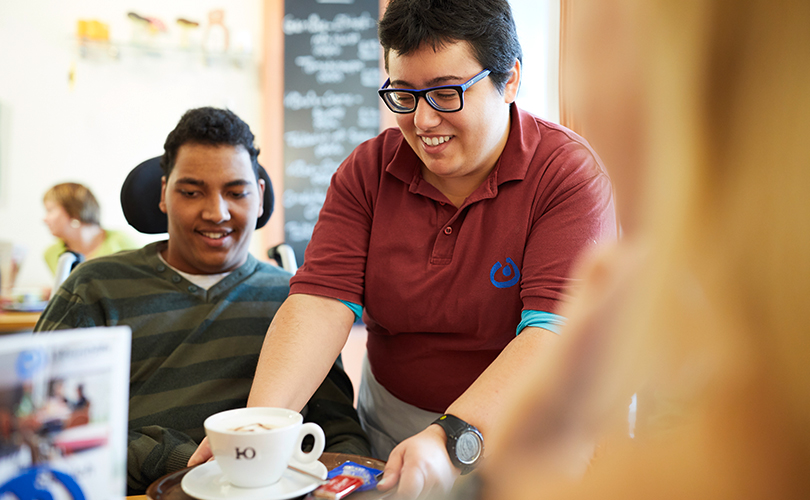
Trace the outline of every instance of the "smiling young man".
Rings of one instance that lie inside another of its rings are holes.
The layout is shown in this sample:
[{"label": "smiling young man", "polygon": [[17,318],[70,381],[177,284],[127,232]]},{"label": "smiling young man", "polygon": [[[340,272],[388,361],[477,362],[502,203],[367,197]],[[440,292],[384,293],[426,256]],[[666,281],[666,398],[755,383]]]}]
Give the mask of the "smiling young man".
[{"label": "smiling young man", "polygon": [[257,179],[248,150],[244,146],[186,143],[178,147],[173,168],[164,168],[160,206],[161,211],[167,214],[170,239],[162,254],[168,263],[179,270],[190,274],[207,275],[228,272],[243,264],[246,260],[255,222],[263,212],[262,200],[265,187],[263,179]]},{"label": "smiling young man", "polygon": [[[169,240],[157,242],[135,251],[125,252],[87,262],[74,270],[49,303],[35,330],[52,330],[81,327],[127,325],[132,329],[132,360],[130,386],[128,461],[128,494],[140,494],[159,477],[184,467],[204,435],[203,420],[214,412],[245,406],[264,336],[272,318],[288,294],[290,273],[256,259],[247,251],[259,217],[273,206],[264,206],[266,184],[259,176],[258,151],[248,125],[232,112],[214,108],[196,108],[185,113],[166,141],[160,164],[163,171],[159,209],[166,215]],[[351,383],[338,364],[334,364],[302,412],[306,420],[318,423],[325,431],[328,451],[367,455],[370,449],[354,409]]]},{"label": "smiling young man", "polygon": [[[571,266],[586,247],[617,237],[611,183],[597,155],[584,140],[571,131],[528,114],[514,104],[521,78],[521,50],[508,0],[391,0],[378,27],[389,79],[380,90],[381,99],[396,114],[398,126],[357,147],[335,173],[302,266],[291,282],[291,294],[269,327],[248,405],[301,407],[346,341],[352,322],[361,315],[368,331],[368,352],[357,407],[377,457],[388,460],[381,489],[395,488],[403,498],[449,489],[458,475],[477,466],[491,430],[496,426],[511,387],[522,378],[542,350],[554,342],[562,318],[557,313],[571,283]],[[201,447],[191,463],[209,456]]]}]

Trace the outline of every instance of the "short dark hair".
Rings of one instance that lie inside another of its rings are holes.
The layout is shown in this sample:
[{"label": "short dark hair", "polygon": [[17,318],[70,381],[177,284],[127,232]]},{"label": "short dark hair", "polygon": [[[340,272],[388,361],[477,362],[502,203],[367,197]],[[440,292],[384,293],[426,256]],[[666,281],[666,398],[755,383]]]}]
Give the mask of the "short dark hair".
[{"label": "short dark hair", "polygon": [[161,158],[160,165],[164,175],[168,178],[174,167],[178,151],[181,146],[188,143],[215,146],[224,145],[237,146],[242,145],[249,154],[254,172],[258,178],[258,159],[259,149],[254,146],[254,136],[247,124],[230,110],[211,107],[201,107],[186,111],[183,115],[175,128],[169,134],[164,145],[164,153]]},{"label": "short dark hair", "polygon": [[449,43],[465,41],[471,45],[474,55],[483,68],[491,71],[489,76],[502,94],[516,60],[522,62],[522,53],[510,5],[507,0],[391,0],[378,26],[379,40],[384,49],[385,66],[388,70],[388,56],[391,49],[404,56],[418,49],[424,44],[429,44],[435,51]]}]

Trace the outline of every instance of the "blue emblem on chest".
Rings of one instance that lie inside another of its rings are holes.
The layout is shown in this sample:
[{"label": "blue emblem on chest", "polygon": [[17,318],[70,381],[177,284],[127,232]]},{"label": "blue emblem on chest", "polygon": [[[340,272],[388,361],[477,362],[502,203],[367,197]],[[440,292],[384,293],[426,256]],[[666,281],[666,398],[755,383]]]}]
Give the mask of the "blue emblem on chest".
[{"label": "blue emblem on chest", "polygon": [[[490,275],[490,279],[493,285],[498,288],[508,288],[517,284],[520,278],[520,272],[517,266],[511,258],[506,258],[507,265],[505,268],[500,262],[496,262],[491,269]],[[503,268],[500,274],[508,280],[505,281],[499,281],[496,277],[496,273]]]}]

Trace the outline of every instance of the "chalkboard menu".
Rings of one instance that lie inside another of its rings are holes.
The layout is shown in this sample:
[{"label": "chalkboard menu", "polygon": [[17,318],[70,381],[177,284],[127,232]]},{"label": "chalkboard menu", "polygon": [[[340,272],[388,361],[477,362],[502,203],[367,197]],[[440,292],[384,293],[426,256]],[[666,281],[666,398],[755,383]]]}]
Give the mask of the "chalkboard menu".
[{"label": "chalkboard menu", "polygon": [[283,201],[285,212],[285,241],[294,248],[299,265],[303,261],[304,251],[312,233],[332,175],[339,165],[358,144],[377,135],[379,131],[379,112],[377,90],[380,84],[379,63],[380,49],[376,30],[380,0],[286,0],[283,27],[285,37],[284,144],[285,175]]}]

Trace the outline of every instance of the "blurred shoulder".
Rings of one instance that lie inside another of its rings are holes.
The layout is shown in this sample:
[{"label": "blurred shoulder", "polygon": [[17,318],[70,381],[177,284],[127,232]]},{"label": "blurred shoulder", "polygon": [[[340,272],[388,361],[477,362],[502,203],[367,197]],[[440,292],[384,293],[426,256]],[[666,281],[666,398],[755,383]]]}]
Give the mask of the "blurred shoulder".
[{"label": "blurred shoulder", "polygon": [[[147,273],[152,274],[151,270],[157,261],[157,251],[154,243],[145,247],[133,250],[124,250],[108,255],[97,257],[86,261],[78,265],[70,274],[67,281],[109,280],[130,278]],[[149,262],[151,257],[156,262]]]},{"label": "blurred shoulder", "polygon": [[139,248],[139,245],[135,239],[126,231],[114,230],[105,230],[105,243],[118,250],[127,250]]}]

